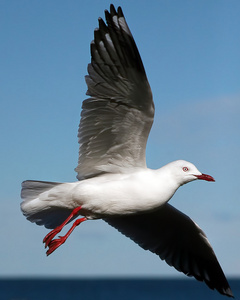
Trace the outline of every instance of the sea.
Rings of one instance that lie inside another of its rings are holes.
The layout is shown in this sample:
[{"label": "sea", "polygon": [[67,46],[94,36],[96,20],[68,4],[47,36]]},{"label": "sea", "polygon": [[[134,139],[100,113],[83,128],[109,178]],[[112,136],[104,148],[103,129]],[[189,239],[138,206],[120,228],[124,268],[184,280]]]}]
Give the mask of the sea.
[{"label": "sea", "polygon": [[[42,278],[22,279],[17,278],[13,279],[0,279],[0,300],[64,300],[120,300],[153,300],[157,299],[178,300],[208,300],[227,299],[227,297],[220,294],[216,291],[211,290],[203,283],[190,278],[182,279],[163,279],[149,278],[145,279],[133,278],[126,279],[122,278],[89,279],[51,278]],[[236,299],[240,299],[240,278],[229,279],[229,283]]]}]

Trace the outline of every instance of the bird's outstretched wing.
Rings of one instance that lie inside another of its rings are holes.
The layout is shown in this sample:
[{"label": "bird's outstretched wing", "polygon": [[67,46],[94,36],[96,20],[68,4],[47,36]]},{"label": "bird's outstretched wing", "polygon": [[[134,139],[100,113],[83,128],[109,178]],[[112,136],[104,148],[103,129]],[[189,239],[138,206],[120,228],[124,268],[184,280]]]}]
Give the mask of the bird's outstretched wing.
[{"label": "bird's outstretched wing", "polygon": [[216,289],[222,294],[233,297],[232,292],[225,276],[210,244],[206,236],[199,226],[187,216],[169,204],[165,204],[162,208],[152,213],[130,216],[109,218],[103,219],[109,224],[131,239],[144,249],[152,252],[158,255],[161,259],[166,261],[169,265],[174,267],[179,271],[184,273],[189,276],[193,276],[198,280],[203,281],[212,289]]},{"label": "bird's outstretched wing", "polygon": [[77,177],[79,180],[107,172],[114,173],[120,173],[129,168],[146,167],[145,155],[145,151],[148,135],[152,125],[154,114],[154,107],[151,90],[146,75],[142,61],[136,45],[124,17],[120,6],[116,12],[114,5],[110,5],[110,12],[105,11],[106,23],[99,17],[99,28],[94,31],[94,40],[91,44],[91,62],[88,66],[88,71],[89,75],[86,76],[86,81],[88,88],[87,95],[92,97],[83,102],[78,135],[80,145],[78,167],[74,170],[78,173]]}]

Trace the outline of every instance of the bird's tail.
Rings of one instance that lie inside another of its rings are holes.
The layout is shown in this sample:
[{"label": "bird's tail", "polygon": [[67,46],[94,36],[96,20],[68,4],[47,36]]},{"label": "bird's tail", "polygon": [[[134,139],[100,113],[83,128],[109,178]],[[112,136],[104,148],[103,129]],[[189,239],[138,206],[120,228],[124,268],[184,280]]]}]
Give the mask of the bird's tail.
[{"label": "bird's tail", "polygon": [[63,199],[66,194],[66,186],[69,184],[63,183],[50,182],[38,181],[33,181],[29,180],[22,183],[21,198],[24,200],[21,204],[21,209],[24,215],[29,221],[34,222],[39,225],[43,225],[47,228],[54,228],[62,223],[66,218],[71,210],[66,209],[66,207],[61,207],[61,203],[64,203]]}]

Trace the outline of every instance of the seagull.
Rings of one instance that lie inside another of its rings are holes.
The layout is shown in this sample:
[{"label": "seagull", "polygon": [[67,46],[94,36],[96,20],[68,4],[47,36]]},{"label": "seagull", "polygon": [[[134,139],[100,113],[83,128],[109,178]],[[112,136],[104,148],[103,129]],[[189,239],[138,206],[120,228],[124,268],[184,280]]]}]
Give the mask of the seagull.
[{"label": "seagull", "polygon": [[[143,248],[156,254],[169,265],[189,276],[194,276],[197,280],[205,282],[211,289],[215,289],[221,294],[234,297],[230,287],[213,250],[205,234],[197,224],[187,216],[168,203],[179,187],[189,182],[196,180],[216,181],[212,176],[202,173],[191,163],[183,160],[177,160],[155,170],[147,168],[145,155],[147,139],[154,119],[154,105],[151,90],[139,52],[125,19],[121,7],[115,9],[112,4],[109,11],[105,11],[106,23],[99,17],[99,27],[94,32],[94,39],[91,43],[91,62],[88,66],[88,74],[86,78],[88,89],[86,94],[91,97],[83,101],[78,136],[80,146],[78,164],[76,168],[78,182],[64,183],[26,180],[22,184],[21,198],[22,196],[21,210],[28,220],[37,224],[53,230],[46,235],[43,241],[49,255],[65,242],[76,226],[87,220],[102,219]],[[74,220],[73,225],[64,236],[55,237],[63,228],[67,224]]]}]

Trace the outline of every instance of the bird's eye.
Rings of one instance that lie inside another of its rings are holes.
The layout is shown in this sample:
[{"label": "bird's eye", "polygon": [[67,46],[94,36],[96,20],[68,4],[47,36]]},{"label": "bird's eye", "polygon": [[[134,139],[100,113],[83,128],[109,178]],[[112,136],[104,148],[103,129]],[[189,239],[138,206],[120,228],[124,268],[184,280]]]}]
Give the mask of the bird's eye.
[{"label": "bird's eye", "polygon": [[183,167],[182,169],[184,172],[188,171],[188,168],[187,167]]}]

